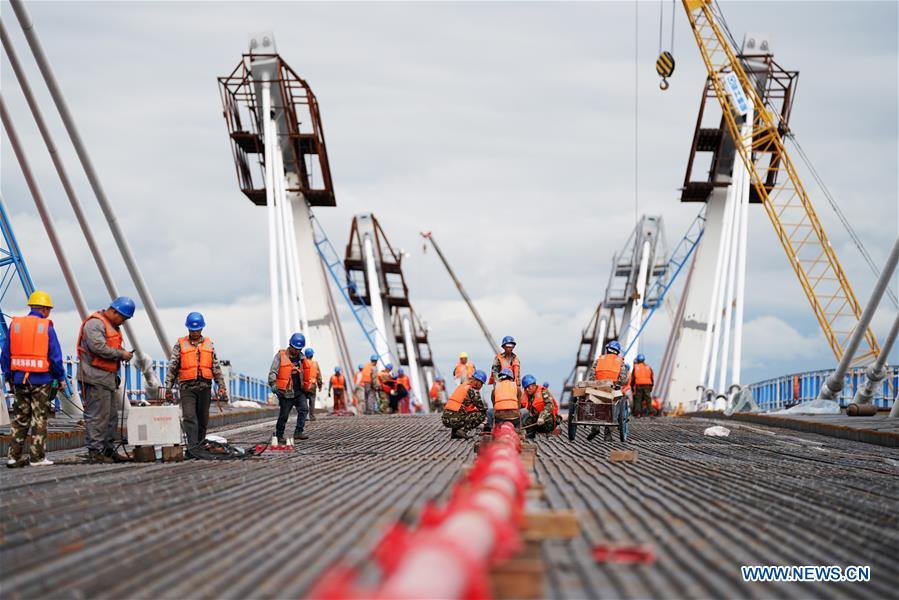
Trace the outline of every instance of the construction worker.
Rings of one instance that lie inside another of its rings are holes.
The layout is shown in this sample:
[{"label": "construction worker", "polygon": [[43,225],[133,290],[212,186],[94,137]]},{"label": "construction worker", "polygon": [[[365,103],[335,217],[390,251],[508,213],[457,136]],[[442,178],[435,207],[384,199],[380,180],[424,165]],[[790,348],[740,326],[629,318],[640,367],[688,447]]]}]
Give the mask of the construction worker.
[{"label": "construction worker", "polygon": [[122,296],[114,299],[106,309],[92,313],[82,322],[77,340],[79,363],[77,378],[81,385],[89,463],[127,462],[130,458],[114,450],[113,444],[118,428],[118,401],[116,392],[120,382],[119,371],[120,363],[131,361],[133,353],[123,348],[123,337],[119,329],[125,321],[133,317],[135,310],[135,303],[131,298]]},{"label": "construction worker", "polygon": [[329,396],[333,396],[333,411],[335,414],[347,411],[345,397],[346,399],[346,383],[344,375],[342,373],[341,367],[338,366],[334,368],[334,374],[330,377],[328,391]]},{"label": "construction worker", "polygon": [[30,464],[37,466],[46,466],[54,464],[45,457],[45,443],[50,406],[57,390],[66,386],[65,373],[60,345],[52,322],[49,318],[53,305],[51,298],[45,291],[34,291],[28,299],[29,313],[25,316],[13,317],[0,356],[3,378],[14,394],[13,414],[10,424],[12,438],[8,452],[7,468],[25,467],[30,462],[21,456],[27,437],[31,431]]},{"label": "construction worker", "polygon": [[551,433],[561,422],[558,416],[558,405],[552,395],[546,387],[537,384],[536,379],[533,375],[525,375],[522,379],[523,391],[521,405],[527,412],[523,416],[522,427],[528,429],[528,437],[534,439],[537,433]]},{"label": "construction worker", "polygon": [[361,382],[363,387],[365,402],[365,410],[366,414],[374,414],[379,412],[378,392],[377,381],[377,364],[379,360],[379,355],[373,353],[370,358],[370,362],[363,367],[361,378]]},{"label": "construction worker", "polygon": [[308,417],[310,421],[315,421],[315,406],[317,398],[317,394],[323,389],[323,381],[319,364],[314,358],[314,350],[310,347],[305,347],[304,352],[305,359],[303,363],[305,390],[307,398],[309,410]]},{"label": "construction worker", "polygon": [[459,385],[450,396],[442,413],[442,421],[444,426],[451,429],[451,439],[468,439],[468,431],[476,429],[484,422],[487,408],[481,397],[480,390],[487,380],[487,375],[481,370],[475,370],[469,380]]},{"label": "construction worker", "polygon": [[357,366],[357,370],[353,377],[354,387],[353,394],[354,392],[353,405],[358,407],[361,403],[364,409],[365,394],[362,382],[362,373],[364,366],[361,362]]},{"label": "construction worker", "polygon": [[453,373],[454,379],[456,380],[457,386],[467,382],[472,376],[476,368],[474,364],[469,361],[467,352],[460,352],[459,357],[459,361],[454,368]]},{"label": "construction worker", "polygon": [[[628,382],[629,369],[624,360],[620,355],[621,349],[620,343],[616,340],[612,340],[606,346],[605,353],[596,359],[593,366],[594,379],[601,384],[606,383],[615,390],[621,390]],[[598,426],[594,426],[586,438],[591,441],[599,434],[600,430]],[[611,429],[605,425],[604,439],[611,440]],[[569,406],[569,422],[572,418],[572,414],[576,403],[572,402]]]},{"label": "construction worker", "polygon": [[394,410],[398,409],[401,414],[410,414],[410,404],[411,382],[409,377],[401,366],[397,371],[397,376],[395,380],[395,388],[391,402],[391,406]]},{"label": "construction worker", "polygon": [[379,404],[379,412],[386,414],[390,411],[390,396],[394,389],[395,383],[393,373],[393,365],[388,363],[385,368],[378,372],[376,379],[377,380]]},{"label": "construction worker", "polygon": [[179,386],[183,425],[187,437],[188,451],[205,440],[207,430],[213,379],[216,383],[218,397],[223,400],[227,398],[226,385],[223,377],[220,363],[215,352],[212,340],[202,334],[206,321],[200,312],[190,312],[186,318],[185,324],[189,335],[180,338],[172,349],[164,384],[166,401],[173,400],[172,387],[176,380]]},{"label": "construction worker", "polygon": [[443,409],[444,404],[441,397],[445,394],[444,380],[442,376],[437,376],[434,380],[429,391],[429,397],[431,404],[431,408],[440,413]]},{"label": "construction worker", "polygon": [[527,410],[521,407],[521,390],[516,381],[512,369],[505,368],[500,371],[497,377],[497,383],[493,386],[492,397],[492,407],[488,409],[487,418],[487,428],[492,430],[494,423],[507,421],[515,423],[517,429],[527,414]]},{"label": "construction worker", "polygon": [[504,369],[508,369],[512,372],[515,383],[520,386],[520,362],[517,356],[513,351],[516,345],[515,339],[511,336],[505,336],[502,340],[501,346],[504,351],[495,357],[492,367],[489,383],[492,385],[498,378],[499,373]]},{"label": "construction worker", "polygon": [[302,351],[305,345],[305,336],[301,333],[295,333],[291,336],[287,348],[278,351],[275,355],[269,371],[268,380],[269,387],[279,400],[279,414],[276,424],[275,434],[279,444],[285,444],[284,432],[292,409],[296,408],[297,416],[293,438],[301,440],[309,439],[304,433],[305,422],[308,411],[308,406],[304,383],[304,357]]},{"label": "construction worker", "polygon": [[633,393],[633,412],[636,417],[652,415],[652,397],[651,395],[654,384],[654,374],[652,368],[645,364],[645,356],[641,353],[636,356],[629,382]]}]

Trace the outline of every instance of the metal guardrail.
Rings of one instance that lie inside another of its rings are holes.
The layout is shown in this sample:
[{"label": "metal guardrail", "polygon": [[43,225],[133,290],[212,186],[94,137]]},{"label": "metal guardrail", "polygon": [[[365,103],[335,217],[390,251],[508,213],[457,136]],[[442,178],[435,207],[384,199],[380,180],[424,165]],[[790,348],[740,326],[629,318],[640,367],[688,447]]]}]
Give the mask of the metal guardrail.
[{"label": "metal guardrail", "polygon": [[[826,369],[786,375],[748,385],[754,398],[762,410],[777,410],[817,399],[824,382],[834,370]],[[892,407],[899,384],[899,365],[885,366],[886,377],[876,390],[872,401],[878,408],[887,409]],[[844,387],[837,400],[843,408],[851,402],[856,391],[865,381],[865,367],[857,367],[849,370],[844,381]]]}]

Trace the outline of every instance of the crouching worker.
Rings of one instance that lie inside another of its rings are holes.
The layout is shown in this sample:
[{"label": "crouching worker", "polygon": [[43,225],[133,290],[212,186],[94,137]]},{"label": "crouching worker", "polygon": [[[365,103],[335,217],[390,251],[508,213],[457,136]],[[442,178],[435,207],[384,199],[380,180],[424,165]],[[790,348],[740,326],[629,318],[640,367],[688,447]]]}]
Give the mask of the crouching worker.
[{"label": "crouching worker", "polygon": [[558,406],[548,389],[536,383],[536,378],[532,375],[526,375],[521,379],[524,390],[522,401],[522,406],[527,412],[526,416],[523,413],[522,428],[526,429],[529,438],[534,439],[536,433],[552,433],[561,421],[558,415]]},{"label": "crouching worker", "polygon": [[487,408],[482,399],[480,393],[482,387],[487,380],[487,374],[481,370],[475,370],[468,382],[460,384],[451,395],[444,408],[442,415],[442,421],[445,426],[451,429],[451,439],[468,439],[468,431],[476,429],[484,422]]},{"label": "crouching worker", "polygon": [[487,429],[491,430],[495,422],[513,422],[517,430],[520,426],[522,418],[527,415],[527,410],[521,407],[521,391],[516,382],[512,369],[504,368],[498,373],[498,380],[493,388],[492,397],[492,408],[488,409],[487,418]]},{"label": "crouching worker", "polygon": [[308,405],[304,387],[303,370],[303,357],[302,350],[305,345],[305,336],[300,333],[296,333],[291,336],[288,347],[279,351],[274,357],[268,377],[269,386],[278,399],[280,409],[275,432],[279,444],[285,444],[284,432],[292,409],[296,407],[297,417],[293,438],[301,440],[309,438],[303,433],[308,410]]}]

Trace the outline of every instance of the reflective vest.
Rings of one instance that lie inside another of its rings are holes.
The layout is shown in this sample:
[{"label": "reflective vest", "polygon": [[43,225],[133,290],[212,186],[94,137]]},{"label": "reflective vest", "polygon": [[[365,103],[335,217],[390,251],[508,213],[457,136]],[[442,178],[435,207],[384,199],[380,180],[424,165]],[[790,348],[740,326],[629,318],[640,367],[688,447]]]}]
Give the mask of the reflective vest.
[{"label": "reflective vest", "polygon": [[320,371],[318,362],[313,359],[302,360],[303,378],[305,389],[305,391],[310,392],[316,389],[319,373]]},{"label": "reflective vest", "polygon": [[441,390],[439,383],[435,381],[432,385],[429,391],[429,397],[433,400],[437,400],[439,396],[440,388]]},{"label": "reflective vest", "polygon": [[472,404],[470,405],[465,405],[469,390],[472,386],[467,383],[463,383],[456,388],[448,400],[444,408],[444,410],[452,412],[457,412],[464,408],[466,412],[477,412],[477,407]]},{"label": "reflective vest", "polygon": [[178,377],[179,381],[189,381],[197,379],[198,377],[209,380],[213,380],[213,345],[209,338],[203,338],[198,345],[193,345],[190,341],[188,336],[179,338],[180,356]]},{"label": "reflective vest", "polygon": [[44,373],[49,372],[49,328],[52,322],[48,319],[30,315],[15,317],[11,320],[9,331],[10,341],[11,370],[29,373]]},{"label": "reflective vest", "polygon": [[464,363],[459,362],[454,369],[454,376],[458,379],[463,378],[467,380],[473,375],[475,369],[474,365],[470,362]]},{"label": "reflective vest", "polygon": [[355,386],[362,386],[363,381],[362,376],[363,378],[363,373],[361,369],[355,373],[354,378],[354,382]]},{"label": "reflective vest", "polygon": [[515,381],[505,380],[497,382],[494,387],[494,395],[493,402],[495,411],[510,410],[517,410],[519,406],[518,391],[518,387]]},{"label": "reflective vest", "polygon": [[[526,390],[524,391],[521,404],[523,408],[532,409],[538,414],[542,412],[545,406],[545,402],[543,395],[544,388],[538,384],[533,397],[529,396]],[[558,415],[558,405],[550,393],[550,397],[552,402],[552,415]]]},{"label": "reflective vest", "polygon": [[294,364],[290,359],[286,350],[280,350],[279,355],[280,361],[278,373],[276,379],[276,386],[278,390],[285,391],[292,387],[292,374],[295,372],[300,371],[300,367]]},{"label": "reflective vest", "polygon": [[402,385],[407,391],[411,391],[411,385],[409,377],[407,375],[403,375],[396,378],[396,385]]},{"label": "reflective vest", "polygon": [[85,325],[89,320],[94,318],[98,319],[105,325],[106,345],[115,349],[121,349],[123,345],[123,338],[121,332],[104,316],[102,312],[98,311],[88,316],[82,323],[80,328],[76,345],[79,351],[80,359],[93,367],[110,372],[117,372],[119,367],[120,359],[108,359],[97,356],[91,353],[83,343],[83,330]]},{"label": "reflective vest", "polygon": [[374,368],[373,363],[366,363],[363,368],[361,372],[361,380],[360,380],[363,385],[372,382],[373,378],[373,374]]},{"label": "reflective vest", "polygon": [[635,363],[633,367],[633,382],[635,386],[649,385],[653,385],[653,373],[651,367],[650,367],[644,363]]},{"label": "reflective vest", "polygon": [[612,354],[604,354],[597,360],[595,368],[595,380],[610,380],[614,382],[618,380],[624,360],[619,356]]},{"label": "reflective vest", "polygon": [[330,379],[330,386],[334,389],[345,389],[345,379],[343,374],[333,374]]},{"label": "reflective vest", "polygon": [[390,371],[383,369],[378,373],[377,377],[377,381],[383,391],[388,392],[394,389],[394,381]]}]

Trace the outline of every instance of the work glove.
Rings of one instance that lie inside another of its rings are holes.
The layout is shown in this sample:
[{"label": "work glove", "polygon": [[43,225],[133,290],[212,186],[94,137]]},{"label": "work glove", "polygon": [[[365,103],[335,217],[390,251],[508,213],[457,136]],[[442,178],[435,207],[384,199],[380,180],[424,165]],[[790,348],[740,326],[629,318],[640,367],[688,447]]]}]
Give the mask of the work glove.
[{"label": "work glove", "polygon": [[276,384],[272,384],[270,387],[270,389],[273,394],[277,394],[278,393],[278,389]]},{"label": "work glove", "polygon": [[540,426],[544,425],[545,421],[544,415],[543,417],[542,415],[538,417],[537,421],[537,425]]},{"label": "work glove", "polygon": [[168,402],[172,402],[174,399],[173,391],[170,389],[166,389],[164,395],[164,400]]}]

